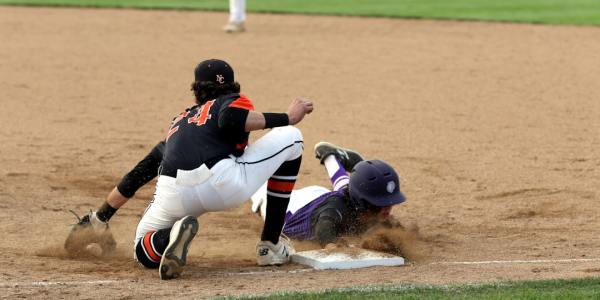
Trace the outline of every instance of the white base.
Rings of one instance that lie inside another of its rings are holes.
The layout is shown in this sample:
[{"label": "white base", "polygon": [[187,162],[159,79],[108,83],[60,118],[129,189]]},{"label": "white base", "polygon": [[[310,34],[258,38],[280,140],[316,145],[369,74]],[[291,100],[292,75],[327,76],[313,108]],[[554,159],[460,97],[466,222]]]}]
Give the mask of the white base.
[{"label": "white base", "polygon": [[316,269],[346,269],[361,268],[375,266],[397,266],[406,264],[404,258],[384,253],[357,248],[352,248],[351,255],[342,249],[337,252],[334,250],[315,250],[298,252],[291,257],[292,262],[305,265],[310,266]]}]

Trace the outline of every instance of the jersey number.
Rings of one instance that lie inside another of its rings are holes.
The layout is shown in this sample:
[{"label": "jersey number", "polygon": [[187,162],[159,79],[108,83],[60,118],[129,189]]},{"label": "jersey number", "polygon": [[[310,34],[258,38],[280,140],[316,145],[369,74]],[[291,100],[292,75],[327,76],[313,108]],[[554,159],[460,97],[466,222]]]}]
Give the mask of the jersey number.
[{"label": "jersey number", "polygon": [[188,119],[188,123],[196,123],[197,126],[201,126],[205,124],[206,124],[207,120],[211,118],[211,114],[209,114],[210,109],[214,103],[215,101],[216,100],[212,100],[207,102],[203,105],[201,107],[198,111],[197,114],[192,117]]},{"label": "jersey number", "polygon": [[[207,102],[201,106],[196,115],[188,119],[188,123],[196,123],[197,126],[201,126],[205,124],[209,118],[210,120],[212,115],[208,113],[215,101],[213,100]],[[174,126],[170,128],[165,139],[167,141],[174,133],[178,131],[180,125]],[[180,121],[183,118],[187,117],[189,112],[186,111],[176,118],[172,123],[174,125]]]}]

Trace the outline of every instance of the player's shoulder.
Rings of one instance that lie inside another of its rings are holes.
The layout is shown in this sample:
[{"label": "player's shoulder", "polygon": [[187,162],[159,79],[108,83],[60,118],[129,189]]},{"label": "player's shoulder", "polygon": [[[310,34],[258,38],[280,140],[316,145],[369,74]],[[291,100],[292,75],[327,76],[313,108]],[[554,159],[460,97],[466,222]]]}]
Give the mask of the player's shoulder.
[{"label": "player's shoulder", "polygon": [[327,210],[333,210],[338,212],[342,214],[348,209],[348,202],[345,195],[343,193],[335,192],[331,192],[323,196],[325,199],[323,201],[316,209],[317,212],[323,212]]},{"label": "player's shoulder", "polygon": [[188,117],[188,115],[193,111],[195,110],[200,106],[196,104],[185,109],[184,111],[177,115],[172,118],[171,123],[173,125],[177,123],[184,118]]},{"label": "player's shoulder", "polygon": [[243,109],[248,110],[254,110],[254,106],[253,101],[244,94],[237,93],[234,93],[221,96],[217,99],[221,107],[230,107]]},{"label": "player's shoulder", "polygon": [[348,201],[347,202],[348,195],[347,191],[345,189],[341,189],[343,190],[332,191],[326,194],[327,199],[326,202],[330,202],[335,203],[339,205],[346,205]]},{"label": "player's shoulder", "polygon": [[324,196],[326,197],[323,202],[318,205],[313,211],[311,217],[311,222],[313,226],[319,222],[319,220],[327,219],[337,224],[341,224],[345,218],[346,215],[348,215],[348,208],[345,201],[343,196],[338,193],[332,192]]}]

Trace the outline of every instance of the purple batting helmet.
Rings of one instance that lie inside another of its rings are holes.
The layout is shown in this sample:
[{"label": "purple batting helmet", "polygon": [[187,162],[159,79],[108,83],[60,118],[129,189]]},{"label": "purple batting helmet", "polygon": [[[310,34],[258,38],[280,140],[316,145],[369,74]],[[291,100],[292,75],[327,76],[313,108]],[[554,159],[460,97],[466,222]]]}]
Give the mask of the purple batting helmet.
[{"label": "purple batting helmet", "polygon": [[360,162],[354,166],[350,179],[349,188],[349,196],[354,200],[361,200],[375,206],[382,207],[398,204],[404,202],[406,198],[400,190],[400,184],[398,175],[392,167],[384,161],[378,160],[368,160]]}]

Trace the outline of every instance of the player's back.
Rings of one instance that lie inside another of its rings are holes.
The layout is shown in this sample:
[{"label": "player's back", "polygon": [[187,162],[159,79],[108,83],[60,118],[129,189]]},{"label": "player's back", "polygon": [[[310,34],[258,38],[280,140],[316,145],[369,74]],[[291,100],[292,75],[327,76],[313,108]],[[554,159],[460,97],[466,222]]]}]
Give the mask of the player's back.
[{"label": "player's back", "polygon": [[166,140],[165,152],[163,158],[161,174],[172,176],[176,174],[176,169],[187,170],[192,170],[206,163],[209,168],[218,161],[231,155],[237,156],[242,155],[250,134],[241,128],[232,128],[222,125],[228,120],[224,120],[227,109],[239,109],[240,103],[245,104],[250,111],[253,107],[248,99],[238,94],[228,94],[209,101],[200,106],[195,106],[183,113],[173,121]]}]

